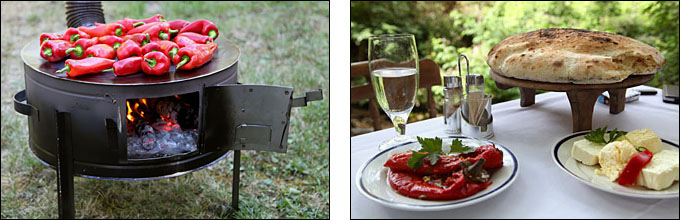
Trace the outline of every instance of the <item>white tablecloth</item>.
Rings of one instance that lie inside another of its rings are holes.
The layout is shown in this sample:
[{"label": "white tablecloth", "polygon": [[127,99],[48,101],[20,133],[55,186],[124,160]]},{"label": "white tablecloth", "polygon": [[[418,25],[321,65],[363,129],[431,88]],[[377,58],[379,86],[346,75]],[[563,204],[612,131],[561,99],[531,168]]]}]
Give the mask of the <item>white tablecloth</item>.
[{"label": "white tablecloth", "polygon": [[[431,212],[413,212],[394,209],[383,206],[365,197],[359,192],[355,183],[356,172],[370,157],[378,152],[377,144],[397,134],[393,128],[385,129],[351,138],[351,218],[358,218],[674,218],[679,219],[679,199],[640,199],[616,195],[593,188],[575,179],[560,169],[552,160],[551,151],[558,140],[572,132],[571,109],[565,92],[550,92],[536,96],[534,105],[522,108],[517,100],[492,105],[492,113],[494,117],[494,136],[491,140],[502,144],[509,149],[517,156],[520,166],[518,177],[510,187],[495,197],[467,207],[445,211]],[[677,143],[679,138],[679,106],[662,102],[660,88],[655,96],[640,96],[639,101],[625,104],[625,110],[618,114],[610,114],[608,105],[595,102],[592,127],[597,128],[607,126],[611,129],[628,130],[648,128],[656,132],[663,138]],[[407,135],[431,137],[449,135],[444,132],[443,118],[439,117],[406,125]]]}]

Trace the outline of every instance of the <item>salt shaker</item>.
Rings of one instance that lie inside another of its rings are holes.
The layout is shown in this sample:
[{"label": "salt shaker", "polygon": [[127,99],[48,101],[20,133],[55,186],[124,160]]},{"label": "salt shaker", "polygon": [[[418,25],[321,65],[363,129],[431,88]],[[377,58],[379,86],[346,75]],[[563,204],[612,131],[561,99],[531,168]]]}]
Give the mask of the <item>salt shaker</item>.
[{"label": "salt shaker", "polygon": [[458,134],[461,132],[460,127],[460,113],[459,109],[460,105],[460,99],[463,93],[462,88],[461,76],[450,75],[446,75],[444,78],[444,94],[445,96],[443,112],[444,114],[444,123],[446,126],[445,132],[449,133]]}]

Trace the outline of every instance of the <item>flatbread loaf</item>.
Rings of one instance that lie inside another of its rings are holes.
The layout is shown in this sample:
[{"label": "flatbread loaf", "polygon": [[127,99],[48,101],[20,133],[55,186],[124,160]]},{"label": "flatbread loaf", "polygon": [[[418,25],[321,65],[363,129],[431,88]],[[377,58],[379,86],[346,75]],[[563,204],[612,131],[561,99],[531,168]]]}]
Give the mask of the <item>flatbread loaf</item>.
[{"label": "flatbread loaf", "polygon": [[591,84],[614,83],[622,81],[630,75],[636,75],[653,74],[662,68],[665,63],[665,58],[657,49],[639,41],[620,35],[602,32],[564,28],[553,28],[539,30],[518,34],[505,38],[492,48],[488,55],[487,63],[493,71],[504,76],[536,81],[559,83]]}]

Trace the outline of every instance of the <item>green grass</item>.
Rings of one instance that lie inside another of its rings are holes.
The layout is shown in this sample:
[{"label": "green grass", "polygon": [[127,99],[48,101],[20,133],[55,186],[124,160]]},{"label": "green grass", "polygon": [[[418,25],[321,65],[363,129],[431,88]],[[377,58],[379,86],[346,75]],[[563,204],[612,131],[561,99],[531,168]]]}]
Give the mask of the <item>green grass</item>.
[{"label": "green grass", "polygon": [[[295,96],[300,96],[307,91],[323,88],[324,100],[310,103],[306,108],[296,108],[292,111],[287,153],[257,152],[242,152],[240,210],[235,212],[231,208],[231,179],[233,172],[232,156],[202,170],[178,177],[160,180],[119,182],[98,180],[76,177],[74,181],[76,218],[329,218],[329,10],[329,2],[304,2],[300,3],[270,2],[102,2],[107,21],[111,22],[125,17],[146,18],[160,12],[167,20],[182,19],[187,20],[208,19],[218,26],[220,34],[238,45],[242,53],[239,62],[239,82],[246,84],[268,84],[294,87]],[[40,163],[32,156],[27,144],[28,130],[26,117],[14,112],[12,105],[12,95],[24,88],[23,65],[19,55],[20,49],[30,40],[37,40],[37,36],[44,32],[57,32],[66,29],[64,2],[2,2],[2,134],[2,218],[57,218],[56,172]]]}]

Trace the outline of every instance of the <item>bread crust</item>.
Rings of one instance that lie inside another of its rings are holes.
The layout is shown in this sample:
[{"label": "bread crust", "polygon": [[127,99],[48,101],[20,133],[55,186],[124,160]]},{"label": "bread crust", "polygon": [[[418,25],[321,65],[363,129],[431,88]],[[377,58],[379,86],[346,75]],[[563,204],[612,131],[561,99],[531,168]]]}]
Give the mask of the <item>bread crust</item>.
[{"label": "bread crust", "polygon": [[488,54],[487,63],[493,71],[504,76],[537,81],[559,83],[592,84],[614,83],[623,81],[630,75],[636,75],[653,74],[662,68],[665,63],[665,58],[657,49],[634,39],[616,34],[594,31],[566,28],[549,28],[513,35],[502,40],[490,50]]}]

